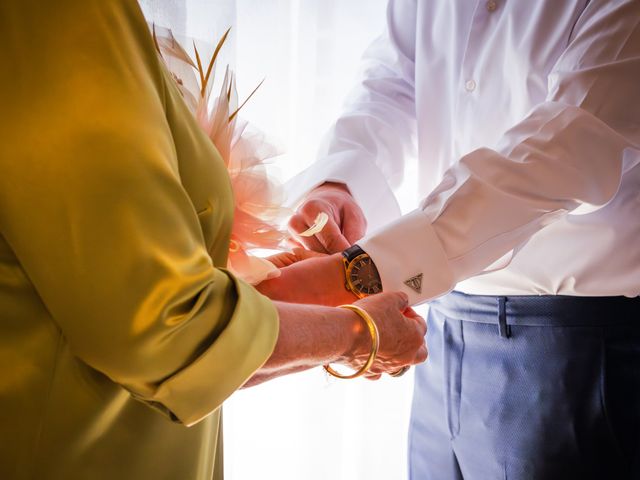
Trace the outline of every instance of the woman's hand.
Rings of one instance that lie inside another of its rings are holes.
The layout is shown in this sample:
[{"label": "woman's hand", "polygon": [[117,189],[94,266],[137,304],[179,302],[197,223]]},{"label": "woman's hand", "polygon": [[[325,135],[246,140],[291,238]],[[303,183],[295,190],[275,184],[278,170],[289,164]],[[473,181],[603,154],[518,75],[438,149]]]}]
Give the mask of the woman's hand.
[{"label": "woman's hand", "polygon": [[[382,373],[393,373],[405,366],[412,365],[424,362],[428,356],[425,338],[427,328],[424,319],[418,315],[408,305],[408,298],[403,292],[391,292],[369,296],[354,303],[365,310],[373,319],[378,329],[380,341],[378,353],[376,360],[365,376],[370,379],[379,379]],[[362,319],[358,318],[362,330],[358,336],[358,340],[339,362],[358,370],[366,361],[371,348],[371,339]],[[353,311],[352,315],[357,316]]]},{"label": "woman's hand", "polygon": [[[371,315],[377,325],[380,336],[380,345],[377,358],[366,377],[372,379],[378,379],[382,373],[392,373],[405,366],[423,362],[427,357],[427,350],[424,338],[426,331],[426,322],[408,306],[408,298],[404,293],[396,292],[378,294],[360,300],[351,292],[345,288],[344,268],[340,254],[328,255],[318,254],[305,250],[297,249],[291,254],[296,261],[282,268],[280,277],[263,282],[256,287],[259,291],[273,299],[290,303],[300,303],[333,306],[352,303],[361,307]],[[371,341],[363,320],[353,312],[342,310],[352,318],[355,331],[354,341],[337,361],[357,370],[365,363],[370,351]]]},{"label": "woman's hand", "polygon": [[[322,365],[340,363],[357,370],[365,363],[371,350],[371,338],[362,318],[351,310],[314,305],[306,305],[276,302],[280,320],[278,339],[271,357],[263,366],[244,386],[249,387],[280,376],[305,370]],[[382,293],[354,302],[360,307],[366,310],[372,317],[379,331],[380,343],[377,358],[366,377],[370,379],[378,379],[382,373],[392,373],[407,365],[418,364],[428,358],[424,337],[426,326],[424,320],[409,308],[407,297],[404,293]]]}]

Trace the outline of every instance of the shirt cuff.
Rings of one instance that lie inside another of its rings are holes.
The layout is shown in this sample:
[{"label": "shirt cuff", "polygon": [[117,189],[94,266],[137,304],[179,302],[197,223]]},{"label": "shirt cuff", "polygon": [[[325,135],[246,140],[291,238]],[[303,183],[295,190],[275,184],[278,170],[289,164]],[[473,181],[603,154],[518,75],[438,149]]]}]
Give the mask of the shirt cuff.
[{"label": "shirt cuff", "polygon": [[383,174],[373,162],[347,151],[332,154],[317,161],[308,168],[289,181],[286,186],[287,198],[287,206],[296,207],[311,190],[326,182],[333,182],[346,184],[357,204],[362,208],[370,230],[380,227],[399,217],[401,212],[397,201]]},{"label": "shirt cuff", "polygon": [[449,292],[456,284],[446,255],[429,219],[423,211],[419,209],[407,214],[358,242],[359,246],[371,257],[377,268],[382,281],[383,291],[400,291],[408,293],[410,305],[422,303]]},{"label": "shirt cuff", "polygon": [[237,293],[237,300],[234,312],[227,326],[209,347],[192,363],[160,384],[151,398],[140,399],[157,408],[161,407],[173,420],[188,426],[195,424],[214,411],[234,392],[250,379],[271,355],[277,341],[279,325],[277,311],[271,300],[257,292],[254,288],[225,272],[231,279]]}]

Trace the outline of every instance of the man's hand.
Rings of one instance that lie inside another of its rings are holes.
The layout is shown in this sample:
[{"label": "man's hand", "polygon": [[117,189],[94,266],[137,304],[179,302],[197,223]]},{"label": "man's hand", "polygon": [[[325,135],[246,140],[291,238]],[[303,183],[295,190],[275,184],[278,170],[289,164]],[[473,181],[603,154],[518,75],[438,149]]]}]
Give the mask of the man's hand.
[{"label": "man's hand", "polygon": [[308,258],[294,263],[281,269],[281,276],[264,281],[256,285],[256,289],[273,300],[288,302],[334,306],[356,301],[357,297],[345,287],[345,277],[341,254],[325,255],[315,254],[314,258]]},{"label": "man's hand", "polygon": [[[334,253],[343,251],[365,235],[366,227],[366,220],[361,209],[357,204],[344,184],[334,183],[325,183],[310,192],[296,213],[289,221],[289,229],[297,241],[306,247],[317,252]],[[317,216],[324,211],[329,217],[328,221],[322,231],[311,237],[303,237],[298,234],[306,230],[313,225]]]}]

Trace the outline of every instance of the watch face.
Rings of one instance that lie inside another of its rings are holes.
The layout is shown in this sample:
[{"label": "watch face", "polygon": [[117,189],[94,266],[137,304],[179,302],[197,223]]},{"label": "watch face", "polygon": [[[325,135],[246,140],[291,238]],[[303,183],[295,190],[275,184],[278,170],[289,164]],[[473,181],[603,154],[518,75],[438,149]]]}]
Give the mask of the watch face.
[{"label": "watch face", "polygon": [[356,258],[351,264],[348,273],[350,282],[353,286],[356,289],[364,295],[369,295],[382,292],[382,286],[379,274],[374,264],[368,255],[364,254]]}]

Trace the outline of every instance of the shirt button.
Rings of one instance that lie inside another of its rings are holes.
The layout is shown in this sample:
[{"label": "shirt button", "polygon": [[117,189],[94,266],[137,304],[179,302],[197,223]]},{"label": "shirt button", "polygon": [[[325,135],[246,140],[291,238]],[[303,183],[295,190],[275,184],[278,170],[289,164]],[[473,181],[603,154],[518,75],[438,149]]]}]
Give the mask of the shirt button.
[{"label": "shirt button", "polygon": [[476,82],[472,79],[470,79],[465,82],[465,90],[469,92],[470,92],[474,91],[476,87]]},{"label": "shirt button", "polygon": [[497,2],[494,0],[488,0],[485,5],[488,12],[494,12],[497,8]]}]

